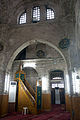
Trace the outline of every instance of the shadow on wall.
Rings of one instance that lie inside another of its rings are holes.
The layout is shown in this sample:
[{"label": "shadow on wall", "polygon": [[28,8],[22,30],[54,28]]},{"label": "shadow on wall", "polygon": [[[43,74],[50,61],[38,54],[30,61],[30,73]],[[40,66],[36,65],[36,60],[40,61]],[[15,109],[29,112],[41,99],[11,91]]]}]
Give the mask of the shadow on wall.
[{"label": "shadow on wall", "polygon": [[38,78],[38,74],[36,70],[34,68],[30,67],[27,67],[23,68],[23,69],[26,74],[26,79],[32,87],[34,90],[35,92],[36,90],[36,81]]}]

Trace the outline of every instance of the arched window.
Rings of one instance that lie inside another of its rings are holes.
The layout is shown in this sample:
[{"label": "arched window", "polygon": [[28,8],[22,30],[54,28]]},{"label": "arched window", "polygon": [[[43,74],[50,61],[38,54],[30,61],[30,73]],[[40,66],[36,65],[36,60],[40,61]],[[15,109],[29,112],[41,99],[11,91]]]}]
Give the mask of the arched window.
[{"label": "arched window", "polygon": [[34,7],[33,8],[33,22],[39,22],[40,20],[40,7],[38,6]]},{"label": "arched window", "polygon": [[61,70],[53,70],[55,71],[50,71],[50,80],[60,80],[64,79],[64,72]]},{"label": "arched window", "polygon": [[21,14],[19,18],[19,24],[23,24],[26,23],[26,12],[25,12]]},{"label": "arched window", "polygon": [[54,13],[53,9],[49,8],[47,8],[47,20],[52,19],[54,19]]}]

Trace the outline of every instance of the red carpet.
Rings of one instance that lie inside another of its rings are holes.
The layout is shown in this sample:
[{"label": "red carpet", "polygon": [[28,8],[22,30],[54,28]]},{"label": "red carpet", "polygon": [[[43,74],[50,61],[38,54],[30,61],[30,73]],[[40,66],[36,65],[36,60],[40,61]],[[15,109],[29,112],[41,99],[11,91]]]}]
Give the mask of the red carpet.
[{"label": "red carpet", "polygon": [[63,105],[53,105],[52,110],[51,111],[42,113],[38,115],[30,115],[32,114],[23,115],[19,113],[13,113],[9,114],[5,117],[0,119],[1,120],[70,120],[70,113],[65,111]]}]

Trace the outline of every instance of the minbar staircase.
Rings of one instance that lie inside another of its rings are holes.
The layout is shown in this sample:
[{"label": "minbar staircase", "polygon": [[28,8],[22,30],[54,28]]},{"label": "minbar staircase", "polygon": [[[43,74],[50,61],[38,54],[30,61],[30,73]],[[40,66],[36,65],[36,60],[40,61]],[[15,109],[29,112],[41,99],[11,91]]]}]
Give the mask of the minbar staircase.
[{"label": "minbar staircase", "polygon": [[36,99],[36,95],[33,89],[27,81],[25,79],[25,85],[21,79],[19,79],[18,82],[18,104],[17,109],[20,113],[21,111],[22,113],[23,107],[27,107],[29,112],[29,113],[36,114],[37,114],[37,106]]}]

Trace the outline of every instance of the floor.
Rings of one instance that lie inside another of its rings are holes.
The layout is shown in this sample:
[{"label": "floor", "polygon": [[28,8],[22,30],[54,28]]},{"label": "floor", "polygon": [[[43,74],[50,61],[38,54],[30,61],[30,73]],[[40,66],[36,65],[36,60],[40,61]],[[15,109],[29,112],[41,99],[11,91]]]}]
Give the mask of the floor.
[{"label": "floor", "polygon": [[11,113],[9,114],[5,117],[0,119],[1,120],[71,120],[70,117],[70,113],[66,111],[65,110],[65,106],[63,105],[53,105],[52,108],[52,110],[48,112],[46,112],[36,115],[29,114],[25,115],[23,115],[20,113]]}]

